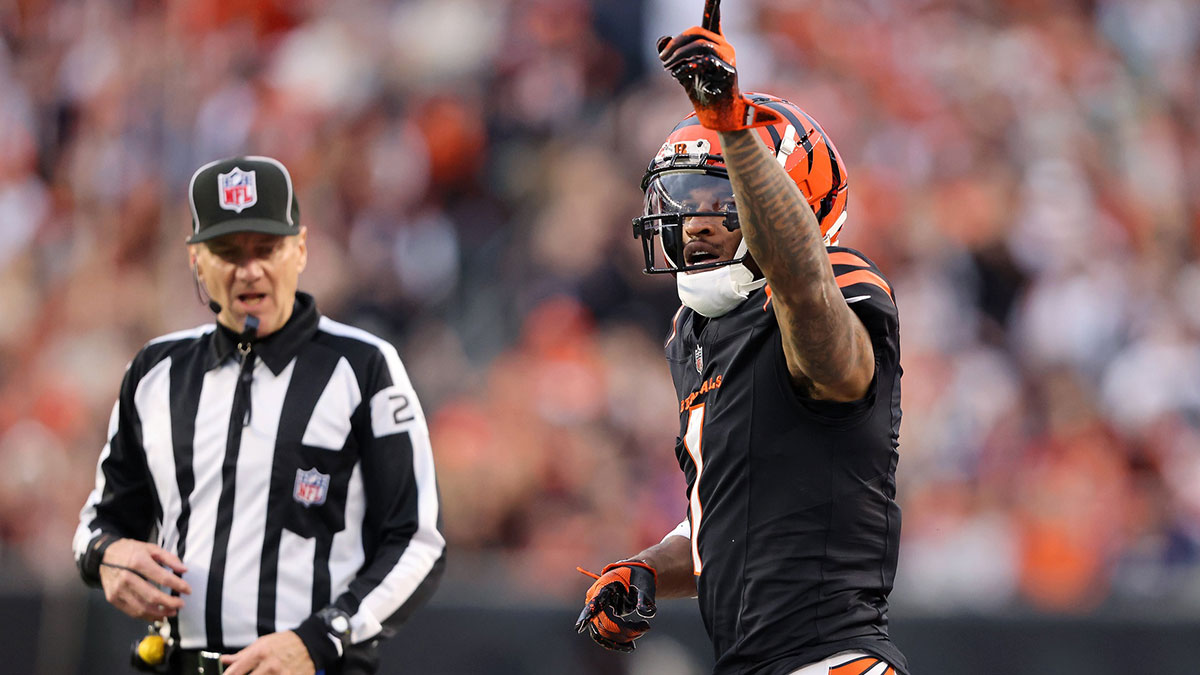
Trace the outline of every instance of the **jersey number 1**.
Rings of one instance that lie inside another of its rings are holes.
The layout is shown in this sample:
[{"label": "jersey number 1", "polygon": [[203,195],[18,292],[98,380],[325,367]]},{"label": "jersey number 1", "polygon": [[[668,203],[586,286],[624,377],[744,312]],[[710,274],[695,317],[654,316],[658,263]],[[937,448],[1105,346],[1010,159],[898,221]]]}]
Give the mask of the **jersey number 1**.
[{"label": "jersey number 1", "polygon": [[698,576],[701,572],[702,564],[698,549],[698,533],[702,516],[702,508],[699,496],[701,478],[703,470],[703,457],[701,449],[705,408],[705,404],[700,404],[690,409],[688,423],[684,438],[685,448],[691,457],[695,467],[696,475],[692,485],[689,503],[691,527],[691,546],[694,574]]}]

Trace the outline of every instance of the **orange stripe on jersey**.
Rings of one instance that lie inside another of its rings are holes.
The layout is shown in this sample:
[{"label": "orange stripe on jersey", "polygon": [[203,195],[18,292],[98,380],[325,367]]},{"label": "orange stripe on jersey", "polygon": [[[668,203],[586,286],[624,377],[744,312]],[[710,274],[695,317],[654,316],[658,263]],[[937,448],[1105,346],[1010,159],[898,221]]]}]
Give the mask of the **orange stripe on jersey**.
[{"label": "orange stripe on jersey", "polygon": [[843,251],[829,253],[830,263],[835,264],[850,265],[860,267],[869,267],[870,265],[860,257],[851,253]]},{"label": "orange stripe on jersey", "polygon": [[836,277],[837,284],[841,288],[860,283],[869,283],[878,286],[887,292],[889,296],[893,296],[889,285],[879,276],[870,270],[860,269],[841,274]]},{"label": "orange stripe on jersey", "polygon": [[677,322],[680,315],[684,308],[682,304],[675,314],[672,320],[672,331],[669,337],[664,346],[664,348],[670,344],[676,336],[677,332]]},{"label": "orange stripe on jersey", "polygon": [[767,298],[762,307],[763,311],[766,311],[771,301],[772,297],[772,291],[769,285],[764,286],[764,287]]},{"label": "orange stripe on jersey", "polygon": [[876,657],[861,657],[832,668],[828,671],[829,675],[862,675],[875,666],[882,662]]}]

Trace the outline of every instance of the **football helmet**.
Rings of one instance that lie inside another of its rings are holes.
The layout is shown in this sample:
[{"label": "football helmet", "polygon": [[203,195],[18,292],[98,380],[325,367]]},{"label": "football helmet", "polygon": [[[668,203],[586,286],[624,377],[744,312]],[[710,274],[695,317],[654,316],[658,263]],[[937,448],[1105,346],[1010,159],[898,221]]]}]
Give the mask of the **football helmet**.
[{"label": "football helmet", "polygon": [[[738,248],[742,253],[729,260],[688,264],[683,257],[683,222],[690,217],[720,216],[730,232],[739,228],[736,204],[721,150],[718,132],[704,128],[692,113],[675,127],[647,168],[641,183],[645,195],[642,216],[633,219],[634,236],[642,241],[646,274],[691,272],[740,263],[745,259],[744,245]],[[768,94],[748,93],[750,100],[780,113],[784,121],[755,129],[814,210],[826,245],[835,245],[847,213],[847,171],[835,147],[818,123],[793,103]]]}]

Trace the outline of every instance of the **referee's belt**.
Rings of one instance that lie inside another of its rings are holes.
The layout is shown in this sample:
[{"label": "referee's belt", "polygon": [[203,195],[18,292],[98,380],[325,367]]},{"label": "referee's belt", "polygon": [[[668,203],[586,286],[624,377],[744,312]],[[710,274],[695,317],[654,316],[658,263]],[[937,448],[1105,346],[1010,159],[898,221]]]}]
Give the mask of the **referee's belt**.
[{"label": "referee's belt", "polygon": [[[173,675],[216,675],[222,671],[217,658],[201,658],[201,653],[222,655],[236,653],[234,652],[216,652],[211,650],[191,649],[180,649],[172,662],[169,672]],[[321,675],[326,672],[319,669],[315,675]]]},{"label": "referee's belt", "polygon": [[171,674],[186,675],[217,675],[222,669],[217,658],[201,658],[201,653],[208,655],[218,654],[223,655],[224,653],[212,650],[190,649],[182,649],[177,652],[177,659],[170,670]]}]

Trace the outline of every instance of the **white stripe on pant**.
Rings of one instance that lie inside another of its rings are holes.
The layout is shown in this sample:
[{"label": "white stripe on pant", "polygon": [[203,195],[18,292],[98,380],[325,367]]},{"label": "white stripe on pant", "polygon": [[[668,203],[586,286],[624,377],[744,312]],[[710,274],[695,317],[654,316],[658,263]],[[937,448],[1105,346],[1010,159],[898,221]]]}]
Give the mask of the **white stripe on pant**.
[{"label": "white stripe on pant", "polygon": [[[828,675],[832,669],[858,659],[866,657],[877,658],[860,651],[848,651],[839,653],[815,663],[809,664],[789,673],[789,675]],[[882,675],[889,668],[889,664],[880,659],[876,665],[866,671],[861,675]]]}]

